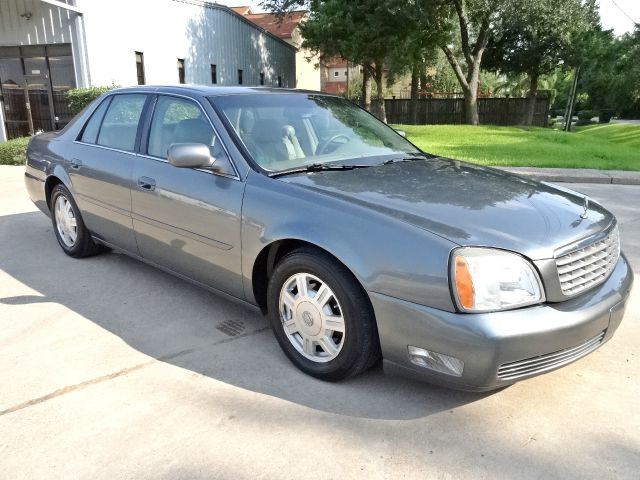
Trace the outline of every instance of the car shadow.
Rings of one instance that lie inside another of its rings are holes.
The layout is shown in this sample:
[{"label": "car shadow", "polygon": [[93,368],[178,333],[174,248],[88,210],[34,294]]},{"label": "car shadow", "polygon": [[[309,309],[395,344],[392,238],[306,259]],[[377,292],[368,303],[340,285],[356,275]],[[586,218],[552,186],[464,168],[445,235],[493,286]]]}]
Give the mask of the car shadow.
[{"label": "car shadow", "polygon": [[[334,414],[373,419],[410,419],[424,417],[483,399],[488,395],[450,390],[411,380],[385,376],[380,365],[355,378],[338,383],[327,383],[302,374],[286,358],[279,348],[264,316],[121,254],[109,253],[81,260],[72,259],[63,254],[55,239],[48,219],[39,212],[0,216],[0,243],[13,252],[0,257],[0,269],[33,291],[23,295],[0,293],[0,309],[5,305],[20,306],[50,302],[62,305],[122,339],[132,348],[156,359],[234,386]],[[29,322],[30,318],[13,318],[9,320]]]}]

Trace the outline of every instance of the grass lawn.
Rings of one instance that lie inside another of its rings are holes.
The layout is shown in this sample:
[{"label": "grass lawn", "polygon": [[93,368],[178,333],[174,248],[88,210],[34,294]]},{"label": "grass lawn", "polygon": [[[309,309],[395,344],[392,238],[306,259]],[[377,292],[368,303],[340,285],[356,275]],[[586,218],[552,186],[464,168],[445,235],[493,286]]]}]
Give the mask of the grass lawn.
[{"label": "grass lawn", "polygon": [[397,125],[393,127],[406,131],[409,139],[422,149],[428,152],[484,165],[571,168],[585,168],[619,170],[640,170],[640,125],[616,124],[583,126],[575,132],[569,133],[549,129],[537,128],[453,125]]}]

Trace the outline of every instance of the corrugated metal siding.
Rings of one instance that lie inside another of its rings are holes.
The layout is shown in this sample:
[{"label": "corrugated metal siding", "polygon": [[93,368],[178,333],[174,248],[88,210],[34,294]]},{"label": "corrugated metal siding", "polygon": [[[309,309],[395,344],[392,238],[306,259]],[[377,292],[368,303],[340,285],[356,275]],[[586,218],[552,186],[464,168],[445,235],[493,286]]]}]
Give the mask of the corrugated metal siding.
[{"label": "corrugated metal siding", "polygon": [[[226,7],[197,0],[114,0],[107,2],[94,0],[66,1],[72,5],[76,4],[83,10],[86,24],[87,50],[84,54],[84,38],[78,39],[78,31],[82,33],[82,24],[75,13],[35,0],[0,0],[0,45],[18,45],[64,43],[72,43],[77,76],[76,83],[85,87],[95,75],[93,83],[127,85],[135,82],[134,50],[144,51],[148,83],[177,83],[177,58],[184,58],[187,83],[211,85],[211,64],[217,65],[218,85],[238,85],[238,69],[243,70],[243,85],[259,85],[261,71],[265,74],[265,86],[275,86],[280,75],[283,87],[295,87],[295,48],[267,32]],[[29,20],[19,15],[32,13]]]},{"label": "corrugated metal siding", "polygon": [[187,36],[190,42],[189,53],[185,58],[186,79],[188,83],[210,84],[210,64],[217,65],[218,85],[238,85],[238,69],[243,69],[243,85],[259,85],[260,73],[265,73],[265,85],[277,86],[277,77],[282,76],[283,87],[295,87],[295,57],[296,49],[287,43],[267,33],[260,28],[226,8],[204,2],[177,0],[173,4],[189,8],[203,8],[199,15],[194,15],[187,25]]},{"label": "corrugated metal siding", "polygon": [[[58,7],[46,4],[38,0],[1,0],[0,5],[0,45],[26,45],[60,43],[75,43],[75,14]],[[20,16],[31,13],[30,19]]]},{"label": "corrugated metal siding", "polygon": [[[76,74],[76,85],[81,86],[88,86],[90,82],[86,66],[86,59],[83,45],[78,40],[78,32],[82,32],[81,21],[77,14],[66,9],[50,5],[37,0],[0,0],[0,45],[8,46],[65,43],[71,43]],[[63,3],[74,4],[71,0],[63,1]],[[31,14],[30,18],[26,18],[26,14]]]}]

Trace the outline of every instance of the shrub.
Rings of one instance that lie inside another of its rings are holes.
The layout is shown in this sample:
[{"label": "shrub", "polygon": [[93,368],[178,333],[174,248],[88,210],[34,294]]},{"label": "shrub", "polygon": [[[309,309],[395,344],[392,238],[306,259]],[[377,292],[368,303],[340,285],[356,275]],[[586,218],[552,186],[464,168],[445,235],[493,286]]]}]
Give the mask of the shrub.
[{"label": "shrub", "polygon": [[590,124],[593,117],[598,116],[598,112],[591,110],[582,110],[577,112],[578,121],[576,124],[577,126],[586,125]]},{"label": "shrub", "polygon": [[0,165],[24,165],[26,161],[26,151],[28,143],[31,137],[20,137],[0,144]]},{"label": "shrub", "polygon": [[614,115],[615,111],[611,109],[603,109],[599,114],[599,123],[609,123],[611,119]]},{"label": "shrub", "polygon": [[115,86],[100,87],[78,88],[69,90],[66,95],[67,103],[72,114],[75,115],[81,111],[94,100],[104,93],[116,87]]}]

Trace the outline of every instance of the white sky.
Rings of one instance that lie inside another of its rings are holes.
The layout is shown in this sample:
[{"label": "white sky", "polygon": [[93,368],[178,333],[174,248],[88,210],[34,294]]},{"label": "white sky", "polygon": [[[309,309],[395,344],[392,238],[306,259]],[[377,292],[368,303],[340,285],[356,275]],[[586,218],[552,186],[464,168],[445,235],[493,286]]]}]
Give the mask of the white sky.
[{"label": "white sky", "polygon": [[[640,0],[600,0],[600,11],[602,23],[604,29],[613,29],[616,35],[620,35],[628,31],[632,31],[634,27],[633,21],[640,23]],[[260,0],[217,0],[218,3],[230,6],[251,5],[254,11],[261,11]],[[620,9],[624,10],[633,20],[629,19]],[[620,8],[616,7],[616,3]]]},{"label": "white sky", "polygon": [[[600,12],[603,29],[613,29],[616,34],[620,35],[628,31],[632,31],[634,27],[633,20],[634,21],[640,23],[640,0],[600,0]],[[623,11],[634,20],[628,18]]]}]

